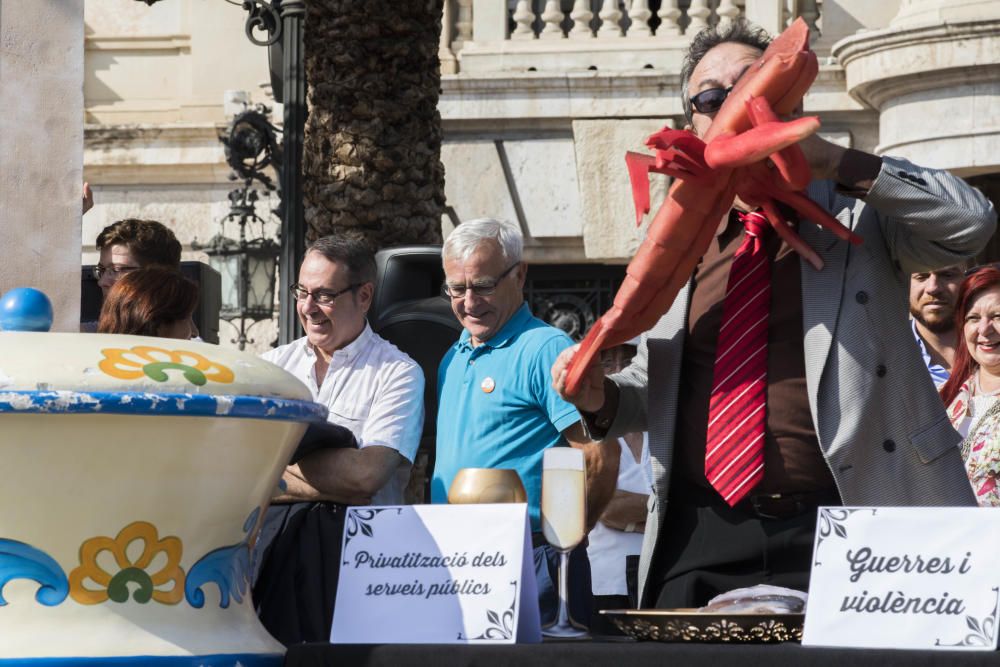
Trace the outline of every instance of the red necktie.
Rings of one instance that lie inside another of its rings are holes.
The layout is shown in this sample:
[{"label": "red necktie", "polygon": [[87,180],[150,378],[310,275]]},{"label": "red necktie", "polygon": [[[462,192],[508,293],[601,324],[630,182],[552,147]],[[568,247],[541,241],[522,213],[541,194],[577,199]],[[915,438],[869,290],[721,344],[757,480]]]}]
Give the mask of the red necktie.
[{"label": "red necktie", "polygon": [[762,238],[768,227],[767,219],[760,213],[738,214],[747,234],[733,258],[723,308],[723,316],[718,338],[709,411],[706,444],[705,474],[710,483],[730,506],[734,506],[763,479],[766,412],[768,319],[770,301],[770,265]]}]

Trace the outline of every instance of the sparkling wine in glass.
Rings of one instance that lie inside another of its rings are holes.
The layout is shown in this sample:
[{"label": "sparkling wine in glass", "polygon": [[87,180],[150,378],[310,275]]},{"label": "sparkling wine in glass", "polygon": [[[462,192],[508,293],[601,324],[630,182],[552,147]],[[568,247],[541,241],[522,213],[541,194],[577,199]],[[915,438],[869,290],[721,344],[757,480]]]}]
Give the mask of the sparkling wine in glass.
[{"label": "sparkling wine in glass", "polygon": [[583,451],[569,447],[556,447],[545,450],[543,457],[541,508],[541,521],[543,533],[547,541],[560,552],[558,583],[559,610],[556,621],[542,630],[544,636],[563,638],[584,638],[589,636],[585,628],[577,624],[570,618],[568,604],[568,563],[570,551],[580,544],[585,535],[585,468]]}]

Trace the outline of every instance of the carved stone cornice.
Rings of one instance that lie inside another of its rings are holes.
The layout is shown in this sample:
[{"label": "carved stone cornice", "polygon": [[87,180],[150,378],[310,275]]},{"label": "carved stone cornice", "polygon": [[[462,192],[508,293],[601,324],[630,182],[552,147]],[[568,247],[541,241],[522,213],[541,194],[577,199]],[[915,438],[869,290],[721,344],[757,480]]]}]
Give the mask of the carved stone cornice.
[{"label": "carved stone cornice", "polygon": [[191,35],[183,34],[143,35],[97,35],[87,35],[84,42],[86,51],[133,51],[138,52],[145,51],[174,52],[178,53],[191,51]]},{"label": "carved stone cornice", "polygon": [[[667,118],[682,116],[679,71],[634,70],[625,72],[579,71],[558,73],[548,72],[503,72],[463,73],[442,76],[439,109],[445,123],[464,123],[485,120],[501,122],[528,118],[534,123],[549,119],[637,117]],[[844,93],[844,72],[838,65],[823,65],[805,100],[808,113],[858,111],[864,109]]]},{"label": "carved stone cornice", "polygon": [[903,28],[896,27],[875,31],[867,31],[846,38],[833,45],[831,52],[846,71],[848,93],[863,104],[880,111],[888,101],[918,92],[952,88],[961,85],[995,82],[1000,72],[1000,18],[964,23],[950,23]]},{"label": "carved stone cornice", "polygon": [[84,130],[84,175],[91,183],[103,185],[134,184],[209,184],[227,183],[230,171],[217,136],[224,126],[213,124],[190,125],[102,124],[87,124]]}]

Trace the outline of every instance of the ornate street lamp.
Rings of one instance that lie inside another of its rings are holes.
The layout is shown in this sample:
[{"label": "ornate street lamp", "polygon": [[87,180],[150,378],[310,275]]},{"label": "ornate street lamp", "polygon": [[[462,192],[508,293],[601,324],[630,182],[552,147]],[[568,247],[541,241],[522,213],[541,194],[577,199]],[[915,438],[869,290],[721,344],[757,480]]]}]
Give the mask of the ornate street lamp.
[{"label": "ornate street lamp", "polygon": [[[238,337],[232,340],[243,350],[248,342],[254,342],[246,336],[250,328],[259,322],[273,318],[275,281],[281,245],[266,235],[267,221],[257,215],[255,206],[259,196],[255,182],[269,192],[276,188],[266,171],[268,167],[275,167],[280,160],[280,150],[275,135],[277,130],[268,120],[268,109],[262,105],[257,105],[236,115],[220,141],[224,144],[227,162],[233,169],[232,180],[242,180],[242,185],[229,193],[230,211],[221,221],[222,229],[205,245],[191,244],[194,248],[204,250],[208,256],[210,266],[220,273],[222,285],[222,299],[220,318],[238,328]],[[225,234],[226,222],[236,222],[239,228],[238,241]]]},{"label": "ornate street lamp", "polygon": [[[282,219],[280,269],[283,280],[288,284],[288,277],[294,276],[304,256],[306,227],[303,208],[301,167],[306,109],[306,89],[303,38],[306,9],[306,0],[224,0],[230,4],[241,6],[247,12],[245,31],[251,43],[267,47],[270,64],[272,89],[276,100],[283,104],[284,149],[282,153],[280,175],[282,204],[279,215]],[[280,306],[279,343],[288,343],[296,338],[299,330],[294,301],[282,298]],[[161,0],[138,0],[150,6]]]}]

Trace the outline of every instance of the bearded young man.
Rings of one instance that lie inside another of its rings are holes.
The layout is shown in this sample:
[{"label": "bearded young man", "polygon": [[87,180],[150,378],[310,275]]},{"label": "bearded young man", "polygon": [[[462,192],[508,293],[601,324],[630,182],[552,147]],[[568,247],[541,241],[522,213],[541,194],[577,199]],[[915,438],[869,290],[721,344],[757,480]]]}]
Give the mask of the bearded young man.
[{"label": "bearded young man", "polygon": [[936,387],[940,388],[948,379],[954,359],[957,336],[954,319],[957,295],[965,275],[965,264],[958,264],[935,271],[912,273],[910,280],[909,305],[913,334]]}]

